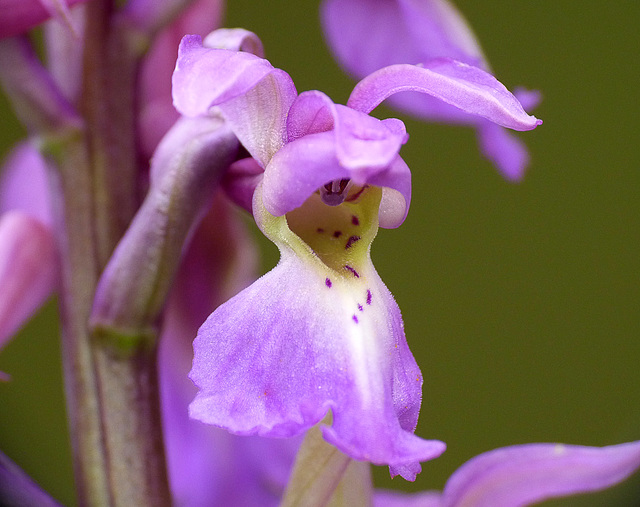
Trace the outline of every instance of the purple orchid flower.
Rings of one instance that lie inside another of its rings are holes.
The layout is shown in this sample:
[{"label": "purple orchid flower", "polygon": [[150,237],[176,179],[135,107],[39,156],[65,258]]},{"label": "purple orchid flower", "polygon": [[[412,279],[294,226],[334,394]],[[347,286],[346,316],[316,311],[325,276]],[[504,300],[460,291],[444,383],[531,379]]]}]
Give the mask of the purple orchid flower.
[{"label": "purple orchid flower", "polygon": [[[328,43],[342,67],[356,78],[362,78],[382,67],[402,63],[423,63],[427,65],[431,60],[445,57],[454,59],[490,72],[490,67],[472,30],[460,12],[448,0],[325,0],[322,4],[321,11],[324,30]],[[507,179],[516,180],[521,179],[529,162],[529,155],[523,143],[514,136],[490,121],[470,115],[427,95],[401,94],[390,99],[390,105],[424,120],[469,125],[476,129],[480,150],[501,172]],[[540,98],[538,92],[516,91],[516,95],[526,110],[536,106]]]},{"label": "purple orchid flower", "polygon": [[376,492],[374,505],[380,507],[522,507],[553,498],[597,491],[610,487],[626,479],[640,467],[640,441],[606,447],[593,447],[557,444],[527,444],[496,449],[477,456],[462,465],[448,480],[442,492],[430,491],[412,495],[388,491]]},{"label": "purple orchid flower", "polygon": [[190,407],[191,417],[241,435],[288,437],[299,434],[318,423],[331,410],[334,422],[322,428],[325,439],[352,458],[390,465],[392,474],[414,480],[422,462],[443,453],[444,443],[419,439],[414,434],[421,401],[422,376],[406,342],[399,308],[373,267],[368,251],[379,227],[397,227],[405,220],[410,200],[410,170],[397,153],[408,138],[403,123],[396,119],[378,120],[368,115],[385,97],[402,90],[420,91],[502,125],[523,130],[535,128],[539,121],[525,113],[517,100],[488,73],[453,60],[441,60],[429,67],[399,65],[386,68],[366,78],[354,89],[347,106],[336,105],[318,90],[298,95],[289,75],[253,53],[215,49],[218,38],[229,33],[213,32],[203,44],[199,36],[186,36],[182,41],[173,81],[174,104],[184,116],[208,115],[212,107],[221,112],[242,143],[265,172],[253,195],[253,215],[261,231],[280,248],[281,260],[273,270],[219,308],[204,322],[194,343],[194,364],[190,376],[200,390]]}]

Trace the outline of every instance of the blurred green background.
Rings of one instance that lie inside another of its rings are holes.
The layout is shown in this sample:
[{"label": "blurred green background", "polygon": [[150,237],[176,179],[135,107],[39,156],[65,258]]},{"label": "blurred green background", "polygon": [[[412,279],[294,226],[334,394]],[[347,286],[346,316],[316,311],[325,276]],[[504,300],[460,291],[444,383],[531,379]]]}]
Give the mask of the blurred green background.
[{"label": "blurred green background", "polygon": [[[499,79],[511,89],[520,85],[542,90],[545,99],[534,114],[545,122],[537,131],[521,134],[532,154],[531,168],[521,184],[507,183],[478,153],[473,132],[463,128],[424,124],[380,107],[375,113],[381,117],[394,116],[404,119],[411,137],[401,153],[413,171],[413,204],[406,223],[398,230],[381,230],[371,251],[377,268],[403,311],[408,340],[425,377],[419,435],[446,441],[449,449],[441,458],[425,464],[415,484],[389,479],[385,468],[375,471],[380,486],[407,489],[441,488],[449,475],[462,463],[480,452],[511,444],[542,441],[604,445],[640,439],[640,263],[638,259],[640,204],[639,82],[640,2],[632,0],[605,3],[591,0],[573,3],[556,1],[458,0],[457,4],[472,24]],[[52,301],[0,355],[0,371],[10,372],[13,381],[0,384],[0,447],[64,504],[73,505],[71,465],[65,425],[55,305]],[[337,68],[323,43],[315,1],[271,0],[267,2],[232,0],[228,5],[226,25],[249,28],[261,36],[271,63],[290,72],[299,90],[320,89],[344,103],[354,83]],[[544,505],[640,505],[640,476],[603,494],[554,501]],[[2,155],[23,134],[3,100],[0,147]],[[275,249],[264,240],[265,271],[277,261]]]}]

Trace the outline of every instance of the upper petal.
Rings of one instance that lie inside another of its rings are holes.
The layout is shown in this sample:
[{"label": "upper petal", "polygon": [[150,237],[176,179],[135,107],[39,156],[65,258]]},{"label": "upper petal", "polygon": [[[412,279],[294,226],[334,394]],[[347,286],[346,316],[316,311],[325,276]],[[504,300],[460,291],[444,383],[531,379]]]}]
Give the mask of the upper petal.
[{"label": "upper petal", "polygon": [[481,69],[451,59],[437,59],[429,61],[425,66],[403,64],[393,65],[379,70],[368,76],[357,84],[350,97],[347,105],[360,111],[369,112],[391,95],[405,91],[416,91],[430,95],[460,109],[464,112],[480,116],[500,125],[517,130],[531,130],[543,122],[527,114],[518,100],[494,77]]},{"label": "upper petal", "polygon": [[381,225],[386,228],[399,226],[406,218],[411,196],[411,175],[408,167],[396,153],[391,160],[387,160],[388,154],[384,153],[379,157],[385,161],[385,166],[367,166],[352,170],[342,164],[338,157],[337,141],[338,131],[331,131],[307,135],[287,144],[273,157],[264,174],[263,187],[264,206],[273,215],[280,216],[302,205],[308,197],[320,187],[332,181],[343,179],[349,179],[360,185],[368,184],[393,189],[385,193],[380,211]]},{"label": "upper petal", "polygon": [[[408,114],[423,120],[429,121],[467,125],[475,128],[480,149],[483,155],[492,162],[505,178],[516,181],[522,178],[530,159],[528,152],[524,144],[514,134],[507,132],[501,127],[482,117],[467,113],[432,96],[417,92],[402,92],[392,96],[388,100],[389,105]],[[533,91],[526,91],[516,89],[514,95],[526,110],[536,107],[540,99],[540,93]]]},{"label": "upper petal", "polygon": [[476,507],[515,507],[529,505],[549,498],[595,491],[609,487],[623,480],[640,467],[640,441],[601,448],[555,444],[530,444],[501,448],[480,455],[467,462],[454,473],[446,484],[443,494],[443,507],[460,507],[467,504]]},{"label": "upper petal", "polygon": [[[490,71],[489,66],[476,37],[466,20],[453,4],[446,0],[324,0],[321,11],[324,31],[329,45],[343,67],[357,78],[362,78],[386,66],[403,63],[410,64],[422,64],[436,58],[449,58]],[[508,179],[515,180],[522,176],[529,161],[527,150],[516,138],[486,125],[487,121],[468,113],[433,96],[416,93],[399,93],[388,100],[390,106],[423,120],[465,124],[476,126],[482,152]],[[534,107],[533,94],[520,94],[517,89],[515,95],[527,111]]]},{"label": "upper petal", "polygon": [[333,130],[337,133],[334,138],[336,155],[341,165],[351,170],[370,168],[379,168],[387,166],[398,153],[400,148],[408,139],[404,125],[400,120],[394,119],[381,121],[368,115],[344,106],[334,104],[328,96],[318,90],[301,93],[291,107],[287,124],[289,142],[310,134]]},{"label": "upper petal", "polygon": [[265,166],[273,155],[286,142],[286,120],[289,109],[297,94],[291,78],[284,71],[274,68],[269,62],[250,53],[203,47],[200,36],[185,36],[180,45],[178,59],[173,77],[173,90],[174,104],[180,113],[189,116],[206,114],[212,106],[219,106],[239,139],[252,156]]}]

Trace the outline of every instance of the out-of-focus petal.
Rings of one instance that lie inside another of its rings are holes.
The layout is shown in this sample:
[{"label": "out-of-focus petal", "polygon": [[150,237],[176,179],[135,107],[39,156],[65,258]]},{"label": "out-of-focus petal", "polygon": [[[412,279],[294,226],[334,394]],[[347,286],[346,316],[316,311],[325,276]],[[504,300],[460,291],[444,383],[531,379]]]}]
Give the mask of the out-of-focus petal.
[{"label": "out-of-focus petal", "polygon": [[52,215],[48,183],[46,162],[37,150],[28,143],[24,142],[16,146],[7,158],[0,173],[0,214],[13,210],[19,210],[47,225],[52,223]]},{"label": "out-of-focus petal", "polygon": [[178,60],[173,77],[173,90],[174,104],[180,113],[189,116],[207,114],[212,106],[219,106],[238,137],[250,154],[264,166],[278,149],[286,143],[286,116],[297,94],[292,80],[284,71],[275,68],[267,61],[249,53],[203,47],[200,36],[185,36],[180,45]]},{"label": "out-of-focus petal", "polygon": [[640,441],[601,448],[558,444],[531,444],[500,448],[480,455],[467,462],[454,473],[445,486],[442,499],[442,507],[460,507],[467,504],[476,507],[515,507],[524,506],[551,498],[600,490],[621,482],[640,467]]},{"label": "out-of-focus petal", "polygon": [[72,104],[66,99],[49,72],[43,65],[34,48],[27,37],[13,37],[0,40],[0,83],[10,100],[12,107],[18,118],[31,134],[57,137],[76,134],[82,126],[82,120]]},{"label": "out-of-focus petal", "polygon": [[[180,33],[175,45],[176,49],[181,37],[186,33],[206,33],[219,25],[224,12],[224,0],[164,0],[160,2],[153,0],[128,0],[122,9],[118,12],[119,22],[133,27],[146,36],[152,36],[162,29],[166,32],[167,26],[176,31],[181,27],[187,30]],[[191,27],[192,31],[188,31]]]},{"label": "out-of-focus petal", "polygon": [[43,45],[45,53],[44,60],[47,64],[47,68],[63,96],[72,104],[78,104],[82,86],[83,59],[84,47],[79,41],[83,40],[86,19],[85,8],[77,8],[69,11],[68,15],[74,31],[68,29],[67,25],[60,23],[46,23],[43,27],[44,40]]},{"label": "out-of-focus petal", "polygon": [[26,31],[54,16],[64,17],[66,10],[70,6],[86,0],[0,0],[0,38],[14,36]]},{"label": "out-of-focus petal", "polygon": [[[140,68],[139,90],[140,110],[137,118],[141,147],[145,156],[150,157],[159,141],[179,116],[172,103],[171,86],[171,78],[176,62],[180,40],[187,33],[204,36],[219,25],[222,17],[223,4],[222,0],[196,0],[177,18],[154,37],[152,45],[142,61]],[[159,3],[155,0],[137,0],[127,2],[128,14],[144,21],[149,8],[153,8]]]},{"label": "out-of-focus petal", "polygon": [[5,455],[0,451],[0,495],[3,505],[10,506],[16,506],[59,507],[63,507],[52,498],[44,491],[22,470]]},{"label": "out-of-focus petal", "polygon": [[442,493],[435,491],[429,491],[413,494],[402,493],[398,491],[384,490],[379,490],[374,493],[374,507],[442,507],[441,497]]},{"label": "out-of-focus petal", "polygon": [[[424,441],[413,434],[419,411],[422,379],[419,370],[407,346],[397,305],[375,271],[368,256],[368,245],[375,235],[380,191],[371,191],[363,198],[374,201],[352,205],[348,202],[330,209],[344,219],[340,231],[329,230],[339,219],[335,216],[325,224],[312,206],[324,206],[318,197],[299,213],[307,213],[313,223],[304,222],[301,216],[272,217],[262,207],[258,188],[253,212],[261,228],[281,249],[281,259],[277,267],[214,312],[200,329],[194,345],[195,355],[191,378],[200,390],[190,407],[191,417],[226,428],[235,433],[283,437],[297,435],[320,421],[330,409],[333,414],[333,425],[322,430],[328,441],[353,458],[396,467],[409,480],[414,480],[418,462],[434,458],[444,451],[444,444],[436,441]],[[287,222],[306,229],[308,233],[324,235],[310,246],[288,228]],[[322,245],[338,249],[327,265],[320,258]]]},{"label": "out-of-focus petal", "polygon": [[0,288],[0,349],[11,337],[44,302],[53,293],[58,281],[58,259],[55,241],[49,229],[37,220],[19,211],[11,211],[0,215]]},{"label": "out-of-focus petal", "polygon": [[478,125],[476,131],[479,146],[482,154],[499,168],[505,178],[514,181],[520,180],[524,175],[525,170],[529,163],[529,154],[523,142],[512,133],[507,131],[503,128],[488,121],[481,121]]},{"label": "out-of-focus petal", "polygon": [[324,0],[321,9],[321,17],[327,42],[342,66],[355,77],[360,78],[388,65],[403,63],[416,64],[440,57],[447,57],[486,69],[485,59],[475,36],[466,21],[452,4],[444,0]]},{"label": "out-of-focus petal", "polygon": [[494,77],[481,69],[449,59],[431,60],[424,66],[402,64],[394,65],[381,69],[368,76],[356,85],[347,103],[349,107],[368,113],[384,100],[393,94],[405,91],[416,91],[433,96],[468,113],[480,116],[500,125],[516,130],[531,130],[543,122],[526,113],[517,99]]}]

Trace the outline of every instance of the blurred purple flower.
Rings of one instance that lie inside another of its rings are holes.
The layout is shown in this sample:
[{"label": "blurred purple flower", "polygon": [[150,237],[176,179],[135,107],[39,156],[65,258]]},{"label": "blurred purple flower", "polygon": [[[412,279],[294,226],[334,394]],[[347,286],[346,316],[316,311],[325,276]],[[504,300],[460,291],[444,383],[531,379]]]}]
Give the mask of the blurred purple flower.
[{"label": "blurred purple flower", "polygon": [[408,65],[392,66],[369,76],[355,87],[347,106],[337,105],[317,90],[298,95],[289,75],[252,53],[215,49],[219,37],[228,37],[230,32],[215,32],[202,42],[199,36],[187,36],[182,41],[173,81],[174,104],[184,116],[198,116],[219,110],[249,153],[266,172],[253,195],[253,215],[262,232],[280,248],[281,261],[272,271],[217,309],[200,329],[194,344],[195,355],[191,378],[200,389],[189,410],[192,417],[242,435],[289,437],[304,432],[332,411],[332,426],[322,428],[325,439],[353,458],[391,466],[391,473],[414,481],[421,462],[438,456],[444,449],[442,442],[422,440],[414,435],[421,399],[422,376],[406,342],[400,312],[393,298],[375,271],[368,252],[379,226],[396,227],[404,221],[410,202],[410,170],[397,153],[408,138],[403,123],[396,119],[378,120],[367,114],[390,94],[407,89],[429,94],[467,111],[513,128],[532,129],[540,122],[526,114],[513,96],[488,73],[451,60],[440,60],[430,68]]},{"label": "blurred purple flower", "polygon": [[[205,35],[220,25],[223,16],[224,0],[196,0],[183,13],[155,36],[151,47],[142,60],[138,84],[138,95],[140,102],[140,108],[137,118],[137,130],[139,134],[139,148],[145,157],[149,158],[160,140],[180,116],[172,105],[171,86],[171,78],[175,65],[179,43],[184,34],[192,33]],[[152,6],[145,0],[138,0],[129,7],[135,6],[142,14]]]},{"label": "blurred purple flower", "polygon": [[[0,213],[13,212],[11,217],[3,218],[0,230],[1,255],[0,286],[11,287],[13,292],[3,291],[0,300],[0,344],[6,343],[10,338],[57,288],[58,255],[51,215],[49,187],[46,171],[46,162],[35,147],[24,142],[16,147],[4,164],[0,186]],[[170,79],[177,52],[178,34],[185,30],[208,32],[215,27],[212,23],[220,20],[223,3],[219,0],[198,0],[154,39],[148,56],[140,62],[143,76],[139,91],[141,112],[138,116],[141,134],[140,149],[145,156],[141,158],[140,171],[144,178],[148,170],[149,159],[158,142],[178,116],[171,104]],[[36,79],[41,83],[25,83],[24,88],[44,98],[52,115],[59,110],[70,117],[73,113],[55,85],[64,84],[61,90],[74,89],[67,83],[57,83],[25,43],[12,48],[23,52],[26,70],[14,65],[18,71],[17,80]],[[44,9],[39,2],[26,1],[17,6],[0,4],[0,23],[8,22],[20,14]],[[42,4],[65,12],[66,4],[53,0],[45,0]],[[61,62],[50,54],[49,63],[55,66],[64,64],[74,66],[71,61]],[[66,33],[52,32],[52,36],[67,37]],[[30,129],[37,131],[38,124]],[[69,78],[63,71],[61,76]]]},{"label": "blurred purple flower", "polygon": [[[429,65],[430,60],[446,57],[486,70],[491,71],[475,36],[461,13],[448,0],[326,0],[322,3],[321,14],[325,34],[329,45],[343,68],[356,78],[360,79],[382,67],[399,63],[421,64]],[[480,150],[508,179],[517,180],[521,178],[529,162],[529,155],[523,143],[514,136],[498,126],[482,118],[472,116],[428,96],[411,93],[403,93],[390,99],[389,104],[398,109],[425,120],[470,125],[476,129]],[[519,90],[515,94],[527,110],[536,106],[539,101],[539,93]]]},{"label": "blurred purple flower", "polygon": [[[187,407],[196,390],[186,376],[191,366],[193,336],[211,310],[254,280],[255,252],[241,221],[224,201],[220,192],[213,198],[213,208],[193,232],[167,305],[160,345],[160,373],[168,466],[172,493],[178,505],[208,506],[213,497],[230,506],[257,505],[276,505],[286,482],[299,440],[244,439],[188,418]],[[51,197],[46,172],[46,162],[34,147],[24,143],[16,148],[3,167],[0,187],[0,261],[0,348],[58,286],[58,253],[50,206]],[[141,60],[137,95],[140,107],[137,119],[138,124],[141,179],[147,179],[149,160],[159,141],[179,117],[171,102],[170,79],[176,59],[178,42],[184,31],[208,33],[220,20],[223,2],[216,0],[199,0],[189,7],[183,14],[154,37],[149,51]],[[72,100],[76,100],[77,87],[72,81],[79,73],[67,72],[79,55],[74,53],[68,60],[52,53],[47,60],[55,77],[54,81],[43,66],[40,70],[48,86],[59,85]],[[129,2],[128,8],[143,15],[150,4],[143,2]],[[51,32],[51,38],[69,35]],[[268,469],[261,465],[268,460],[271,465]],[[243,475],[237,474],[242,461]]]},{"label": "blurred purple flower", "polygon": [[375,496],[375,507],[522,507],[553,498],[597,491],[610,487],[626,479],[640,467],[640,441],[607,447],[592,447],[556,444],[526,444],[496,449],[477,456],[462,465],[448,480],[442,492],[430,491],[411,495],[388,491],[378,491]]},{"label": "blurred purple flower", "polygon": [[69,21],[69,7],[87,0],[0,0],[0,38],[14,36],[24,32],[30,29],[52,17],[62,18]]},{"label": "blurred purple flower", "polygon": [[17,146],[7,159],[1,172],[0,187],[0,286],[2,286],[2,296],[0,300],[0,349],[11,337],[32,315],[54,291],[58,282],[58,255],[54,237],[51,231],[51,214],[46,177],[46,163],[33,147],[25,143]]}]

